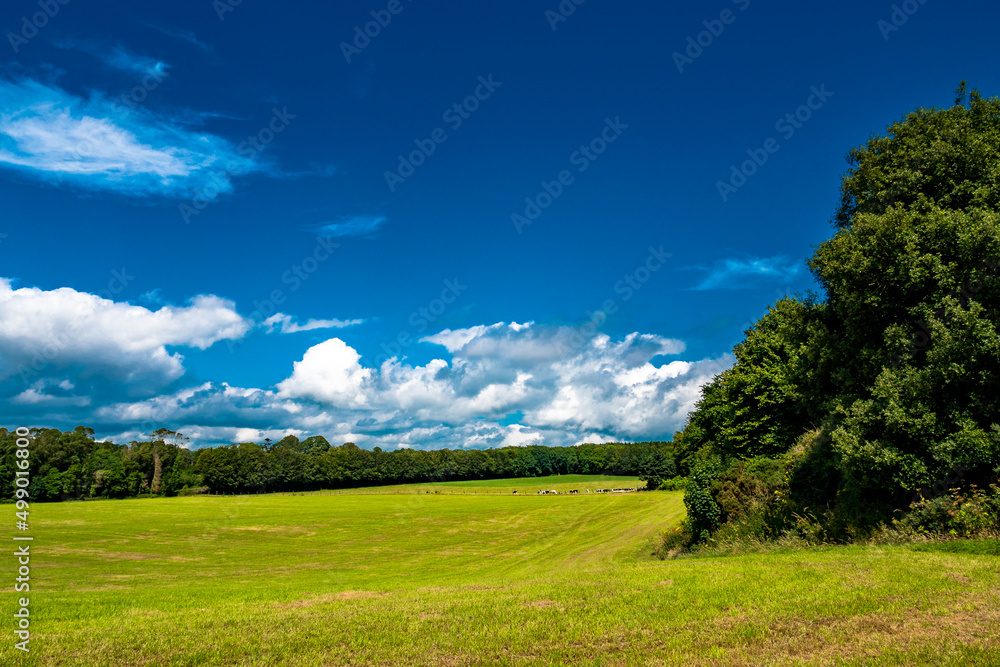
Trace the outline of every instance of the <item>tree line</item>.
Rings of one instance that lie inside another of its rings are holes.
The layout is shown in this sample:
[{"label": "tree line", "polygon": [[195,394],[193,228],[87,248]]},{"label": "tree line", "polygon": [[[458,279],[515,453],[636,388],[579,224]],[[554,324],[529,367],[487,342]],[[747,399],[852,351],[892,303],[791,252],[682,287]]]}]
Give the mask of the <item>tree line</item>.
[{"label": "tree line", "polygon": [[[203,493],[256,493],[329,489],[437,481],[538,477],[559,474],[599,474],[640,476],[652,489],[677,473],[668,442],[585,444],[573,447],[534,446],[460,450],[363,449],[352,443],[333,446],[319,434],[302,440],[292,434],[276,442],[246,442],[211,448],[188,449],[183,434],[160,428],[148,440],[119,444],[95,440],[92,428],[80,426],[69,432],[48,428],[30,428],[30,497],[38,502],[91,498],[123,498],[150,495],[170,496]],[[12,499],[15,486],[15,433],[0,427],[0,499]]]}]

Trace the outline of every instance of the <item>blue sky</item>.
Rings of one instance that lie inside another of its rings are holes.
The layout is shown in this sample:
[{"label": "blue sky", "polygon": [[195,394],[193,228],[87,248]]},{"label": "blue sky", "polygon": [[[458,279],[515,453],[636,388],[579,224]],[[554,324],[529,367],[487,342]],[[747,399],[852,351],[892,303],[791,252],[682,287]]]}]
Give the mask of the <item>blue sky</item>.
[{"label": "blue sky", "polygon": [[13,0],[0,9],[0,202],[0,391],[5,425],[93,426],[100,435],[126,441],[161,426],[181,429],[198,445],[314,433],[371,447],[466,447],[672,437],[710,376],[727,367],[742,331],[778,297],[814,287],[803,260],[829,235],[847,151],[917,106],[947,106],[963,78],[989,96],[999,92],[995,31],[999,10],[970,2],[767,4],[751,0],[696,2],[676,8],[653,2],[381,2],[301,3],[202,1],[189,3]]}]

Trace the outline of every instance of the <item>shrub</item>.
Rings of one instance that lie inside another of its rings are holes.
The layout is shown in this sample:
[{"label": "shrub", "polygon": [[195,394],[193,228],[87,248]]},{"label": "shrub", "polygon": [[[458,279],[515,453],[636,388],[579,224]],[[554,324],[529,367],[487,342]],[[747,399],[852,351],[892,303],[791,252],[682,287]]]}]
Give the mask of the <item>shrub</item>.
[{"label": "shrub", "polygon": [[679,476],[664,480],[659,485],[658,490],[673,491],[686,489],[688,484],[688,478]]},{"label": "shrub", "polygon": [[721,510],[713,498],[709,488],[712,479],[706,476],[696,473],[690,477],[685,491],[684,502],[687,512],[688,523],[695,543],[703,541],[718,527],[721,515]]},{"label": "shrub", "polygon": [[688,521],[684,521],[681,526],[669,530],[662,534],[659,544],[654,547],[653,554],[662,560],[669,558],[673,558],[682,553],[690,549],[694,542],[694,536],[691,531]]},{"label": "shrub", "polygon": [[947,494],[934,498],[927,499],[923,498],[912,504],[903,518],[893,522],[894,528],[904,534],[912,534],[936,537],[981,537],[995,535],[1000,532],[1000,487],[996,484],[990,485],[991,493],[987,493],[973,484],[965,491],[958,488],[953,489]]}]

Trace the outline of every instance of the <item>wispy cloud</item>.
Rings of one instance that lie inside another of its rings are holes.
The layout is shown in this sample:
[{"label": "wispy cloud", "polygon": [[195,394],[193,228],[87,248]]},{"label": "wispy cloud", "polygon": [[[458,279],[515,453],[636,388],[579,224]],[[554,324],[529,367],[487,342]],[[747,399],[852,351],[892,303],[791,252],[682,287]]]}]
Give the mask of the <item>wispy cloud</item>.
[{"label": "wispy cloud", "polygon": [[32,80],[11,81],[0,78],[0,167],[14,168],[44,180],[64,179],[82,188],[111,191],[134,196],[157,195],[183,197],[212,183],[224,194],[232,191],[232,184],[212,177],[219,171],[236,167],[244,174],[260,170],[261,166],[239,154],[235,145],[219,136],[191,131],[172,119],[155,115],[147,111],[130,109],[100,95],[85,99],[54,86]]},{"label": "wispy cloud", "polygon": [[384,217],[358,216],[350,218],[343,218],[324,223],[320,226],[318,233],[325,236],[334,237],[359,236],[372,236],[388,219]]},{"label": "wispy cloud", "polygon": [[364,321],[360,319],[346,320],[334,319],[324,320],[310,319],[304,324],[297,324],[290,315],[278,313],[265,320],[262,324],[270,332],[279,331],[283,334],[287,334],[314,330],[336,328],[344,328],[360,324]]},{"label": "wispy cloud", "polygon": [[102,61],[108,67],[128,73],[164,75],[170,66],[163,61],[134,53],[120,44],[110,45],[96,40],[68,38],[59,40],[54,43],[59,48],[75,50],[88,54]]},{"label": "wispy cloud", "polygon": [[764,282],[788,283],[795,279],[801,272],[803,265],[801,261],[793,261],[783,256],[768,258],[731,258],[719,260],[710,266],[685,267],[688,269],[706,272],[706,277],[696,286],[690,289],[697,291],[751,289]]},{"label": "wispy cloud", "polygon": [[213,47],[198,39],[195,32],[191,31],[178,30],[155,25],[150,23],[140,21],[139,23],[164,35],[184,41],[206,52],[211,52]]}]

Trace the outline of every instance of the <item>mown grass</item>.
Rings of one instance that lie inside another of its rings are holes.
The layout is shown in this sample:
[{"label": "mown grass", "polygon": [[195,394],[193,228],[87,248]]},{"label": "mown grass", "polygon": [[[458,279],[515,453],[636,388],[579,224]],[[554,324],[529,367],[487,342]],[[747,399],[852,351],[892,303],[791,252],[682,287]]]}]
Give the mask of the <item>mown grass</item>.
[{"label": "mown grass", "polygon": [[[650,556],[653,535],[682,519],[681,493],[656,492],[616,495],[330,495],[203,497],[51,504],[33,506],[32,653],[27,660],[12,649],[11,632],[0,648],[0,664],[77,665],[686,665],[1000,665],[1000,575],[996,556],[890,547],[847,547],[758,555],[657,561]],[[4,558],[2,576],[13,581],[13,558]]]}]

